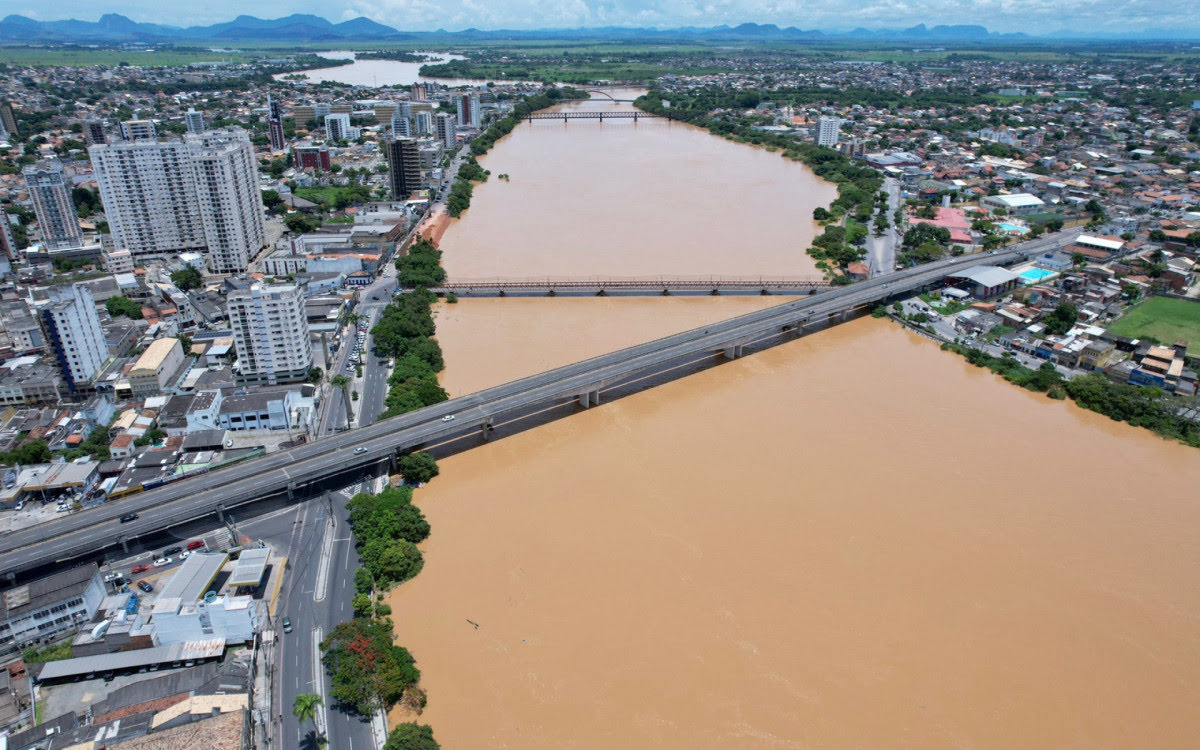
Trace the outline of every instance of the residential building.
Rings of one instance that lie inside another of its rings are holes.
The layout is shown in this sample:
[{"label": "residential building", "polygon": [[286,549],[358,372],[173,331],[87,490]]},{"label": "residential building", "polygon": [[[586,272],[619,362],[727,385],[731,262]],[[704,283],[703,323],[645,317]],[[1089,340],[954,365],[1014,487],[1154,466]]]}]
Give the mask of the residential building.
[{"label": "residential building", "polygon": [[415,131],[414,135],[419,136],[427,136],[432,134],[434,130],[433,123],[433,114],[429,111],[419,111],[414,114]]},{"label": "residential building", "polygon": [[92,145],[107,143],[107,135],[105,129],[105,124],[104,120],[92,119],[86,121],[83,125],[83,130],[87,145]]},{"label": "residential building", "polygon": [[314,398],[303,394],[300,389],[294,387],[289,389],[275,389],[228,395],[219,390],[203,391],[197,394],[186,415],[188,433],[204,430],[233,431],[298,429],[302,432],[306,431],[315,410]]},{"label": "residential building", "polygon": [[205,244],[203,224],[197,204],[188,148],[181,139],[161,142],[144,140],[99,144],[89,148],[94,173],[115,246],[129,250],[136,257],[148,255],[165,255],[193,250],[204,250]]},{"label": "residential building", "polygon": [[127,141],[146,140],[154,140],[158,137],[155,123],[151,120],[131,120],[122,122],[119,125],[121,137]]},{"label": "residential building", "polygon": [[48,289],[49,303],[42,308],[41,313],[44,328],[69,390],[73,393],[83,389],[90,384],[108,358],[108,351],[93,296],[87,287],[82,284],[52,286]]},{"label": "residential building", "polygon": [[135,267],[132,255],[128,250],[113,250],[115,251],[103,254],[103,262],[105,270],[112,274],[133,273]]},{"label": "residential building", "polygon": [[319,146],[297,146],[293,148],[294,161],[296,168],[307,170],[331,171],[331,162],[329,148],[323,144]]},{"label": "residential building", "polygon": [[478,94],[472,93],[465,93],[455,97],[457,113],[457,119],[459,123],[477,128],[481,127],[481,116],[480,103]]},{"label": "residential building", "polygon": [[70,183],[60,162],[56,159],[48,159],[25,166],[22,172],[38,222],[43,244],[50,250],[68,249],[82,246],[83,241],[70,191]]},{"label": "residential building", "polygon": [[228,559],[227,554],[198,552],[189,556],[174,572],[162,587],[151,608],[151,624],[154,628],[154,642],[160,646],[221,638],[227,643],[242,643],[252,641],[256,631],[261,624],[252,596],[232,596],[227,593],[221,596],[209,597],[207,593]]},{"label": "residential building", "polygon": [[188,133],[202,133],[205,129],[203,113],[197,111],[193,108],[189,108],[184,117],[186,127]]},{"label": "residential building", "polygon": [[422,83],[413,83],[410,88],[411,101],[425,101],[428,97],[428,88],[426,84]]},{"label": "residential building", "polygon": [[325,116],[325,123],[327,140],[334,142],[342,140],[348,140],[352,139],[351,130],[350,115],[345,113],[332,113]]},{"label": "residential building", "polygon": [[6,257],[9,261],[16,261],[19,257],[19,251],[15,237],[7,214],[0,212],[0,256]]},{"label": "residential building", "polygon": [[408,137],[412,136],[412,126],[410,117],[403,115],[398,108],[391,118],[391,125],[393,137]]},{"label": "residential building", "polygon": [[62,571],[0,592],[0,645],[21,648],[33,643],[49,641],[62,633],[71,631],[88,623],[98,610],[105,596],[105,587],[97,565],[93,563]]},{"label": "residential building", "polygon": [[457,121],[455,117],[447,113],[438,113],[435,122],[436,131],[435,136],[444,146],[448,150],[456,149],[457,141],[456,133]]},{"label": "residential building", "polygon": [[816,141],[818,146],[833,148],[837,147],[839,134],[840,120],[835,117],[822,116],[818,118],[817,127],[817,137]]},{"label": "residential building", "polygon": [[312,364],[312,353],[302,291],[296,284],[267,285],[255,283],[247,289],[234,290],[227,298],[229,317],[238,357],[235,366],[235,375],[241,382],[281,383],[301,381],[307,377]]},{"label": "residential building", "polygon": [[270,147],[272,151],[283,151],[285,147],[285,140],[282,121],[283,117],[281,107],[278,101],[268,97],[268,126]]},{"label": "residential building", "polygon": [[18,127],[14,111],[9,101],[0,101],[0,124],[7,133],[14,134],[18,134]]},{"label": "residential building", "polygon": [[1028,194],[1013,194],[1007,195],[984,196],[980,201],[980,205],[986,208],[1003,210],[1009,215],[1017,216],[1034,214],[1042,212],[1046,204],[1038,197]]},{"label": "residential building", "polygon": [[244,272],[251,258],[265,245],[266,236],[257,164],[248,134],[242,129],[223,129],[188,135],[184,138],[189,150],[197,204],[208,254],[209,269],[216,273]]},{"label": "residential building", "polygon": [[386,142],[386,157],[389,169],[389,185],[393,199],[400,200],[406,199],[421,186],[420,157],[417,140],[412,138],[396,138]]},{"label": "residential building", "polygon": [[207,249],[209,266],[214,272],[225,273],[244,270],[251,257],[264,245],[265,237],[257,165],[248,135],[239,128],[189,133],[184,139],[127,141],[88,149],[115,246],[127,249],[135,256],[174,254]]},{"label": "residential building", "polygon": [[180,340],[176,338],[162,338],[154,341],[140,356],[128,374],[128,378],[132,395],[135,399],[142,400],[148,397],[161,394],[184,365],[186,359]]}]

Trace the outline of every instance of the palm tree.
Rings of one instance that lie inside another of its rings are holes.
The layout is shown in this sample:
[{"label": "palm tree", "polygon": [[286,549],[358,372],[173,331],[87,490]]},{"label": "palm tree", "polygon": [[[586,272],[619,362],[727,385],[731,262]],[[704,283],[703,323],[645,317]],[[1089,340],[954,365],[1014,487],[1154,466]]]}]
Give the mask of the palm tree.
[{"label": "palm tree", "polygon": [[[293,705],[293,714],[300,722],[313,721],[314,725],[314,735],[318,734],[317,729],[316,718],[318,707],[323,706],[323,700],[319,694],[311,693],[306,694],[300,694],[295,697]],[[317,736],[317,745],[321,744],[321,737]]]}]

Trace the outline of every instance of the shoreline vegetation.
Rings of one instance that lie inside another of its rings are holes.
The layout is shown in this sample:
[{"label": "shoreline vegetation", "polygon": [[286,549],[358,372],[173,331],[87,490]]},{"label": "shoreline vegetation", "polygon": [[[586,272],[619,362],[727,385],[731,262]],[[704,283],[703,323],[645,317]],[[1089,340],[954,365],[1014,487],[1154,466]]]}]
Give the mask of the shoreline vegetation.
[{"label": "shoreline vegetation", "polygon": [[491,171],[484,170],[478,163],[476,157],[486,154],[498,140],[512,131],[521,120],[529,114],[548,108],[563,101],[581,100],[590,98],[586,91],[570,87],[555,87],[527,97],[516,103],[510,114],[494,122],[471,143],[471,153],[460,167],[446,201],[447,212],[453,218],[458,218],[470,207],[474,184],[487,181]]},{"label": "shoreline vegetation", "polygon": [[819,177],[837,186],[838,196],[828,208],[817,208],[813,218],[828,226],[825,233],[815,238],[807,253],[817,261],[817,267],[831,276],[834,283],[847,283],[849,278],[834,271],[862,258],[864,251],[860,246],[866,235],[865,226],[847,221],[849,228],[841,226],[848,214],[863,222],[868,221],[876,209],[877,198],[884,179],[875,169],[858,165],[838,151],[795,140],[789,135],[767,132],[754,128],[762,122],[744,112],[755,108],[762,101],[759,92],[708,87],[687,92],[671,92],[668,105],[661,90],[654,88],[635,100],[634,105],[643,111],[701,127],[713,134],[731,141],[763,147],[769,151],[779,151],[784,158],[805,164]]},{"label": "shoreline vegetation", "polygon": [[[1065,379],[1052,363],[1046,362],[1035,370],[1021,364],[1010,351],[999,357],[955,342],[943,341],[940,349],[957,354],[974,366],[988,369],[1013,384],[1056,400],[1070,399],[1081,408],[1101,414],[1113,420],[1152,431],[1160,437],[1200,449],[1200,426],[1183,416],[1185,409],[1179,399],[1158,388],[1114,382],[1103,373],[1095,372],[1072,379]],[[926,331],[920,323],[901,320],[891,315],[903,325]],[[883,318],[889,314],[880,306],[871,315]]]}]

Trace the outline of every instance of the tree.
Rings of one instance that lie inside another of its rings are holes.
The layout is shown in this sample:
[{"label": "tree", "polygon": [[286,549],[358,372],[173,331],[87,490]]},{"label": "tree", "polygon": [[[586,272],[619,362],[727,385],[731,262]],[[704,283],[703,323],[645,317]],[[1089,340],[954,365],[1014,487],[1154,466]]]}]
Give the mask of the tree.
[{"label": "tree", "polygon": [[143,317],[141,306],[127,297],[121,296],[115,296],[105,300],[105,307],[109,314],[114,317],[125,316],[132,319],[142,319]]},{"label": "tree", "polygon": [[1067,302],[1062,302],[1043,320],[1047,334],[1062,335],[1068,332],[1078,319],[1078,311],[1074,304]]},{"label": "tree", "polygon": [[300,234],[313,232],[320,228],[321,224],[320,219],[297,212],[288,215],[284,222],[289,231]]},{"label": "tree", "polygon": [[396,726],[389,734],[382,750],[440,750],[440,746],[434,738],[432,728],[426,725],[419,725],[415,723],[404,723]]},{"label": "tree", "polygon": [[1046,222],[1046,227],[1051,232],[1057,232],[1062,230],[1064,226],[1064,221],[1060,218],[1055,218]]},{"label": "tree", "polygon": [[1149,232],[1148,237],[1150,241],[1157,242],[1164,242],[1167,238],[1165,231],[1161,229],[1154,229]]},{"label": "tree", "polygon": [[438,475],[439,470],[435,460],[429,453],[421,451],[414,453],[406,454],[399,459],[398,466],[400,472],[408,482],[425,483]]},{"label": "tree", "polygon": [[[310,693],[296,695],[293,704],[293,715],[302,723],[306,721],[313,721],[313,734],[318,736],[318,731],[316,719],[318,708],[324,704],[320,694]],[[317,736],[317,744],[321,744],[321,737]]]},{"label": "tree", "polygon": [[389,623],[371,618],[356,618],[337,625],[321,644],[326,667],[332,678],[332,694],[335,699],[361,714],[369,714],[379,708],[389,708],[401,699],[405,690],[419,682],[420,673],[411,654],[405,649],[394,644]]},{"label": "tree", "polygon": [[813,219],[817,221],[823,221],[828,220],[831,216],[830,212],[825,207],[818,207],[813,210]]},{"label": "tree", "polygon": [[372,602],[371,598],[368,594],[360,593],[356,593],[352,599],[352,605],[355,617],[366,617],[371,615],[372,609]]},{"label": "tree", "polygon": [[264,206],[268,209],[272,209],[282,204],[282,199],[277,191],[273,190],[264,190],[262,193],[262,201]]},{"label": "tree", "polygon": [[203,285],[203,276],[197,269],[189,265],[184,268],[173,272],[170,275],[171,280],[174,285],[181,290],[186,291],[198,288]]}]

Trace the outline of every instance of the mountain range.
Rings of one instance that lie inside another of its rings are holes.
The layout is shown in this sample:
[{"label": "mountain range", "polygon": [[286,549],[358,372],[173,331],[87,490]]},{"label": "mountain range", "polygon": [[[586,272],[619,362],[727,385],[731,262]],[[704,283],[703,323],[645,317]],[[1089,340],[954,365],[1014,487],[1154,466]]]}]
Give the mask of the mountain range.
[{"label": "mountain range", "polygon": [[[244,14],[230,21],[206,26],[183,27],[137,22],[118,14],[105,14],[96,22],[76,20],[40,21],[13,14],[0,20],[0,42],[11,41],[41,43],[86,43],[219,41],[223,40],[316,42],[445,39],[481,40],[496,39],[536,39],[609,38],[621,40],[669,40],[692,39],[725,40],[851,40],[932,43],[943,42],[981,43],[1031,40],[1035,38],[1023,33],[997,33],[979,25],[938,25],[928,28],[923,23],[909,28],[834,32],[749,23],[736,26],[692,27],[661,29],[617,27],[527,30],[478,30],[419,32],[403,31],[360,17],[336,24],[316,15],[296,14],[276,19],[262,19]],[[1173,30],[1143,30],[1121,35],[1102,35],[1080,32],[1055,34],[1036,38],[1181,40],[1198,38],[1195,31]]]}]

